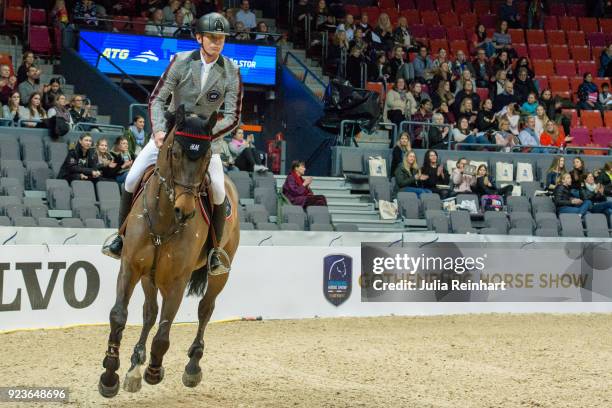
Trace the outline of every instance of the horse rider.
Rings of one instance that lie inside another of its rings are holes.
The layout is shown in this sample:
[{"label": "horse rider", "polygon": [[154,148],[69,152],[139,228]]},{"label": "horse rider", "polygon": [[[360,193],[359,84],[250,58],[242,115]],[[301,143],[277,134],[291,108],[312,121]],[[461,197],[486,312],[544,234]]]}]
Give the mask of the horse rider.
[{"label": "horse rider", "polygon": [[[168,110],[173,113],[183,103],[187,112],[192,112],[208,117],[220,110],[221,105],[224,105],[224,117],[215,124],[212,133],[212,155],[208,170],[212,186],[213,198],[212,226],[216,235],[216,243],[221,243],[225,220],[225,194],[223,165],[219,154],[222,150],[222,137],[231,132],[239,125],[241,113],[243,89],[239,68],[229,59],[221,55],[225,42],[226,36],[230,35],[230,25],[226,18],[218,13],[209,13],[199,18],[195,27],[195,35],[200,46],[198,50],[180,52],[175,55],[157,84],[149,100],[149,112],[153,132],[150,140],[137,157],[126,178],[119,211],[119,227],[123,224],[130,211],[134,193],[146,168],[156,163],[157,157],[166,135],[169,131],[165,117],[165,104],[168,97],[172,96]],[[123,242],[119,233],[112,242],[103,248],[102,252],[110,257],[120,258]],[[209,267],[211,271],[223,266],[215,247]]]}]

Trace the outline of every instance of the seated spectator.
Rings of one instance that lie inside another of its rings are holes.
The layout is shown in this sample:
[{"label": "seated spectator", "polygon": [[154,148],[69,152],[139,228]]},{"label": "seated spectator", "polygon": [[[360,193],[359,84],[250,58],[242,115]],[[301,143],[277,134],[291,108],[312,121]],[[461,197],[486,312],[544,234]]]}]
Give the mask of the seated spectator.
[{"label": "seated spectator", "polygon": [[550,166],[547,171],[546,178],[546,190],[552,193],[560,182],[560,175],[567,173],[564,166],[565,162],[565,158],[561,155],[559,155],[554,158]]},{"label": "seated spectator", "polygon": [[441,80],[438,84],[436,92],[432,96],[432,103],[435,109],[438,109],[443,102],[447,105],[453,105],[455,101],[455,96],[451,91],[450,82],[447,80]]},{"label": "seated spectator", "polygon": [[514,68],[513,72],[513,76],[514,78],[518,78],[519,74],[522,69],[526,70],[528,75],[526,76],[530,79],[533,79],[535,77],[533,68],[530,66],[529,61],[526,57],[520,57],[517,61]]},{"label": "seated spectator", "polygon": [[[454,142],[457,143],[482,144],[490,144],[487,138],[481,135],[478,135],[477,129],[470,127],[470,125],[467,117],[465,116],[460,118],[459,117],[457,127],[453,129],[452,133]],[[469,147],[468,150],[473,150],[473,147]]]},{"label": "seated spectator", "polygon": [[163,17],[163,23],[166,24],[171,25],[175,23],[175,16],[176,12],[180,9],[181,5],[181,1],[177,0],[170,0],[167,5],[162,9]]},{"label": "seated spectator", "polygon": [[450,181],[450,175],[443,165],[439,163],[439,159],[436,150],[430,149],[425,152],[423,163],[421,170],[421,174],[427,176],[422,182],[423,187],[431,191],[431,192],[439,194],[442,199],[446,198],[448,196],[449,192],[448,188],[442,188],[442,186],[448,186]]},{"label": "seated spectator", "polygon": [[250,36],[246,28],[242,22],[237,22],[236,25],[235,29],[235,33],[233,35],[234,40],[239,41],[248,41],[250,40]]},{"label": "seated spectator", "polygon": [[29,68],[34,64],[34,53],[31,51],[25,51],[22,57],[22,63],[19,67],[17,73],[17,83],[19,84],[27,80]]},{"label": "seated spectator", "polygon": [[514,85],[514,91],[518,99],[519,103],[525,102],[530,94],[533,93],[535,96],[536,101],[537,99],[537,89],[535,84],[533,80],[528,77],[528,72],[525,68],[521,68],[515,80]]},{"label": "seated spectator", "polygon": [[564,131],[562,126],[558,125],[553,121],[549,119],[549,120],[545,122],[544,128],[540,136],[540,144],[543,146],[550,146],[565,147],[566,144],[572,140],[572,137],[566,135]]},{"label": "seated spectator", "polygon": [[610,93],[609,88],[610,85],[607,83],[603,83],[601,88],[601,92],[599,94],[599,98],[598,100],[600,105],[603,109],[604,110],[612,110],[612,93]]},{"label": "seated spectator", "polygon": [[506,80],[504,86],[504,92],[496,96],[494,100],[494,111],[498,112],[505,107],[511,104],[515,104],[519,101],[518,97],[514,94],[514,85],[510,80]]},{"label": "seated spectator", "polygon": [[481,50],[478,50],[476,59],[473,61],[472,66],[474,70],[474,77],[477,87],[482,88],[489,88],[491,77],[491,69],[485,51]]},{"label": "seated spectator", "polygon": [[15,127],[21,119],[25,119],[28,115],[27,109],[20,104],[20,93],[15,91],[11,96],[7,104],[3,106],[3,118],[12,120]]},{"label": "seated spectator", "polygon": [[390,174],[393,175],[397,167],[401,164],[404,159],[405,155],[411,150],[410,137],[407,132],[402,132],[396,144],[392,150],[392,158],[390,170]]},{"label": "seated spectator", "polygon": [[463,76],[464,71],[468,71],[470,74],[469,80],[473,80],[475,78],[476,74],[475,70],[471,63],[467,59],[465,53],[461,50],[457,50],[455,54],[456,58],[452,65],[452,71],[455,76],[462,78],[467,81]]},{"label": "seated spectator", "polygon": [[593,205],[590,210],[591,213],[602,213],[609,217],[612,213],[612,201],[608,201],[605,193],[604,186],[596,181],[593,173],[589,172],[585,176],[583,185],[582,196],[586,200],[591,201]]},{"label": "seated spectator", "polygon": [[82,123],[87,123],[96,122],[95,118],[91,115],[90,111],[91,107],[91,103],[88,99],[84,102],[84,97],[81,95],[74,95],[71,102],[71,107],[70,112],[72,119],[75,124]]},{"label": "seated spectator", "polygon": [[452,171],[451,178],[453,185],[453,191],[455,194],[462,193],[471,193],[473,188],[476,184],[476,179],[475,175],[471,174],[467,174],[465,171],[466,167],[470,163],[468,159],[464,158],[460,158],[456,163],[456,167]]},{"label": "seated spectator", "polygon": [[93,26],[98,26],[97,11],[97,7],[92,0],[84,0],[77,2],[73,14],[75,22],[80,25]]},{"label": "seated spectator", "polygon": [[420,46],[418,55],[415,58],[413,62],[415,73],[416,78],[422,82],[425,82],[433,77],[434,66],[431,58],[428,54],[428,49],[424,46]]},{"label": "seated spectator", "polygon": [[416,81],[409,86],[408,100],[409,98],[409,104],[411,111],[410,115],[414,115],[420,106],[422,101],[427,100],[431,100],[430,96],[425,92],[422,91],[422,84]]},{"label": "seated spectator", "polygon": [[251,172],[255,171],[260,172],[264,172],[268,170],[265,166],[262,165],[261,155],[257,151],[254,144],[254,137],[252,134],[247,136],[246,141],[244,137],[244,129],[238,128],[235,132],[231,141],[229,144],[229,148],[233,156],[236,167],[243,171]]},{"label": "seated spectator", "polygon": [[559,182],[555,188],[553,196],[553,200],[559,214],[568,213],[579,214],[583,216],[591,209],[592,205],[591,201],[582,199],[573,195],[571,191],[572,181],[571,175],[567,173],[563,173],[559,178]]},{"label": "seated spectator", "polygon": [[407,119],[407,115],[413,110],[410,104],[411,102],[408,97],[408,93],[405,82],[403,78],[398,78],[395,83],[392,89],[388,91],[385,101],[385,116],[387,120],[397,125],[398,130],[400,127],[400,123]]},{"label": "seated spectator", "polygon": [[70,131],[74,124],[67,106],[66,95],[60,94],[55,100],[54,106],[49,109],[46,116],[50,119],[55,118],[48,126],[53,138],[58,138],[64,135]]},{"label": "seated spectator", "polygon": [[604,192],[607,197],[612,197],[612,161],[608,161],[602,169],[596,170],[594,174],[598,183],[604,186]]},{"label": "seated spectator", "polygon": [[456,93],[455,104],[456,110],[455,114],[457,115],[464,100],[468,99],[471,102],[473,111],[476,111],[480,105],[481,102],[480,97],[475,91],[474,84],[470,81],[466,81],[460,91]]},{"label": "seated spectator", "polygon": [[492,65],[494,72],[501,70],[506,71],[506,77],[511,80],[513,79],[512,62],[512,58],[507,50],[502,50],[497,53],[497,57],[493,61]]},{"label": "seated spectator", "polygon": [[511,184],[505,186],[498,189],[495,180],[488,173],[488,169],[486,165],[482,164],[478,166],[476,174],[476,183],[473,191],[480,197],[484,195],[502,195],[505,199],[512,194],[513,188]]},{"label": "seated spectator", "polygon": [[[412,115],[411,120],[416,122],[427,123],[431,122],[432,117],[433,113],[433,106],[430,99],[422,99],[419,106],[419,109]],[[412,125],[412,135],[413,137],[411,141],[413,146],[418,147],[423,147],[423,141],[426,136],[423,125]]]},{"label": "seated spectator", "polygon": [[0,105],[7,104],[13,92],[17,90],[17,77],[11,74],[10,66],[4,64],[0,66]]},{"label": "seated spectator", "polygon": [[66,27],[69,23],[69,14],[67,10],[66,5],[64,0],[56,0],[54,6],[51,11],[50,16],[51,16],[51,20],[54,24],[56,26]]},{"label": "seated spectator", "polygon": [[350,82],[353,87],[359,88],[363,88],[361,73],[362,64],[366,62],[365,58],[358,47],[353,46],[350,50],[346,65],[346,79]]},{"label": "seated spectator", "polygon": [[130,168],[133,164],[134,160],[134,156],[129,152],[129,142],[124,136],[120,136],[116,138],[111,153],[117,163],[117,172],[115,180],[120,184],[124,183]]},{"label": "seated spectator", "polygon": [[472,48],[479,51],[483,51],[483,55],[487,58],[491,57],[496,53],[496,49],[492,39],[488,37],[486,27],[482,24],[478,24],[476,28],[475,32],[472,36]]},{"label": "seated spectator", "polygon": [[584,80],[582,84],[579,86],[577,94],[578,100],[578,109],[585,110],[601,110],[602,108],[598,101],[598,89],[596,84],[592,80],[593,78],[591,73],[585,73],[583,77]]},{"label": "seated spectator", "polygon": [[353,39],[349,42],[349,46],[352,48],[354,47],[358,48],[362,55],[366,55],[366,51],[368,50],[368,44],[365,40],[364,34],[363,33],[363,29],[359,26],[358,25],[355,29],[353,36]]},{"label": "seated spectator", "polygon": [[391,76],[390,66],[388,66],[386,56],[384,52],[378,52],[376,56],[375,62],[368,67],[368,80],[371,82],[381,82],[386,83]]},{"label": "seated spectator", "polygon": [[470,126],[472,128],[476,127],[477,118],[478,112],[473,109],[473,105],[472,100],[468,96],[461,101],[459,105],[459,109],[456,113],[456,117],[459,122],[463,117],[467,118]]},{"label": "seated spectator", "polygon": [[231,171],[240,171],[236,166],[235,168],[235,163],[234,158],[229,148],[229,145],[224,138],[220,138],[220,156],[223,167],[224,173],[227,173]]},{"label": "seated spectator", "polygon": [[434,69],[436,69],[440,67],[442,63],[451,63],[448,59],[448,55],[447,51],[443,48],[439,48],[437,56],[433,61],[433,65]]},{"label": "seated spectator", "polygon": [[184,16],[182,11],[183,10],[179,8],[174,14],[175,18],[174,24],[177,28],[176,29],[169,27],[170,31],[175,30],[172,34],[173,38],[188,39],[192,39],[192,30],[191,26],[184,24]]},{"label": "seated spectator", "polygon": [[505,21],[510,28],[523,28],[520,20],[521,18],[519,11],[517,7],[512,0],[506,0],[504,4],[500,5],[498,16],[503,22]]},{"label": "seated spectator", "polygon": [[433,77],[430,83],[430,86],[432,90],[438,89],[439,83],[442,81],[448,81],[450,91],[454,93],[456,85],[455,78],[451,71],[450,64],[449,62],[442,62],[433,72]]},{"label": "seated spectator", "polygon": [[372,45],[374,49],[384,51],[388,51],[392,49],[394,43],[393,34],[393,27],[390,20],[389,15],[383,12],[379,16],[376,27],[370,32],[370,37]]},{"label": "seated spectator", "polygon": [[499,95],[505,92],[505,84],[507,80],[507,72],[504,70],[497,70],[489,85],[489,96],[494,100]]},{"label": "seated spectator", "polygon": [[284,196],[294,205],[298,205],[304,208],[311,206],[326,206],[327,204],[326,198],[322,195],[315,195],[310,188],[312,181],[312,177],[304,177],[306,169],[304,161],[297,160],[292,162],[291,168],[291,172],[286,179],[282,189]]},{"label": "seated spectator", "polygon": [[398,77],[399,68],[404,65],[403,50],[402,46],[395,46],[393,50],[393,56],[388,62],[390,70],[390,77],[394,79]]},{"label": "seated spectator", "polygon": [[47,118],[47,114],[45,110],[42,106],[41,101],[42,97],[40,93],[35,92],[30,95],[30,98],[26,107],[25,116],[21,119],[26,120],[32,120],[38,122],[25,122],[24,125],[28,127],[42,127],[43,125],[42,120]]},{"label": "seated spectator", "polygon": [[498,29],[493,35],[493,44],[498,54],[499,54],[503,51],[508,51],[512,50],[512,42],[510,34],[508,32],[508,21],[502,20],[499,24]]},{"label": "seated spectator", "polygon": [[540,106],[539,104],[535,93],[531,92],[527,97],[525,102],[522,104],[521,109],[521,114],[525,116],[534,116],[536,113],[537,107]]},{"label": "seated spectator", "polygon": [[449,105],[445,102],[441,102],[440,107],[436,110],[438,114],[439,112],[443,117],[443,121],[444,123],[454,125],[456,122],[455,116],[449,109]]},{"label": "seated spectator", "polygon": [[354,33],[356,28],[353,15],[349,14],[346,14],[346,15],[343,22],[337,26],[337,31],[345,31],[346,33],[347,38],[349,42],[353,40],[354,37]]},{"label": "seated spectator", "polygon": [[[257,34],[255,34],[254,41],[261,43],[272,45],[276,42],[272,35],[266,34],[269,32],[267,24],[265,22],[261,22],[257,24],[256,30]],[[348,49],[348,38],[345,47]],[[346,36],[348,37],[348,33],[344,30]]]},{"label": "seated spectator", "polygon": [[482,133],[485,137],[488,134],[492,134],[497,128],[495,115],[492,109],[493,105],[491,98],[486,98],[482,103],[476,119],[476,127],[480,133]]},{"label": "seated spectator", "polygon": [[157,9],[151,14],[151,18],[145,27],[145,34],[153,36],[166,37],[171,37],[175,30],[173,27],[164,27],[164,14],[162,9]]},{"label": "seated spectator", "polygon": [[18,90],[20,94],[21,100],[24,104],[28,102],[32,94],[39,91],[40,87],[38,83],[40,72],[36,66],[32,65],[28,68],[27,75],[27,79],[18,85]]},{"label": "seated spectator", "polygon": [[506,118],[509,122],[510,127],[509,128],[510,132],[516,136],[520,135],[519,134],[519,129],[520,121],[519,108],[516,103],[512,103],[504,107],[500,112],[496,113],[499,118]]},{"label": "seated spectator", "polygon": [[144,117],[140,115],[136,115],[132,124],[126,131],[125,137],[128,141],[129,149],[130,154],[135,156],[138,155],[148,141],[146,137],[145,126],[145,121]]},{"label": "seated spectator", "polygon": [[[539,135],[536,134],[535,127],[535,116],[528,116],[526,120],[525,126],[518,136],[522,146],[540,146],[539,139]],[[538,149],[534,149],[530,152],[542,152]]]},{"label": "seated spectator", "polygon": [[586,173],[586,169],[585,168],[583,159],[577,156],[573,160],[573,167],[570,172],[571,180],[571,188],[574,193],[574,196],[578,196],[577,192],[581,189],[583,180]]},{"label": "seated spectator", "polygon": [[367,38],[372,30],[372,28],[370,24],[369,23],[369,17],[367,13],[368,12],[362,12],[361,16],[360,21],[357,25],[357,28],[361,28],[365,37]]},{"label": "seated spectator", "polygon": [[528,5],[527,12],[527,29],[544,29],[545,0],[530,0]]},{"label": "seated spectator", "polygon": [[562,113],[563,104],[557,96],[553,98],[551,89],[546,89],[542,91],[540,96],[539,103],[545,108],[547,116],[558,124],[562,125],[564,131],[566,135],[570,133],[570,128],[571,122],[569,118]]},{"label": "seated spectator", "polygon": [[43,87],[43,107],[48,110],[55,105],[55,101],[58,96],[64,94],[60,87],[60,83],[58,78],[54,78],[50,80],[49,84]]},{"label": "seated spectator", "polygon": [[110,180],[115,181],[119,169],[117,159],[109,152],[108,145],[108,141],[104,138],[100,138],[96,143],[96,155],[98,162],[97,169],[101,172],[101,176],[98,180],[104,180],[108,181]]},{"label": "seated spectator", "polygon": [[406,155],[402,163],[395,171],[394,175],[396,182],[396,187],[399,192],[415,192],[418,198],[423,193],[430,193],[432,191],[423,187],[423,182],[427,180],[429,176],[422,174],[417,162],[416,153],[413,151],[409,151]]},{"label": "seated spectator", "polygon": [[[195,15],[205,15],[203,14],[197,14],[196,7],[191,0],[185,0],[181,6],[180,10],[183,16],[183,24],[190,27],[195,19],[196,19]],[[215,9],[212,10],[215,11]],[[207,14],[209,13],[204,13]]]},{"label": "seated spectator", "polygon": [[405,52],[413,51],[414,46],[412,43],[412,38],[410,34],[408,29],[408,25],[406,17],[400,16],[398,20],[398,24],[396,28],[393,33],[393,37],[395,45],[402,47]]},{"label": "seated spectator", "polygon": [[612,67],[612,65],[610,65],[610,61],[612,61],[612,42],[600,53],[600,67],[598,73],[598,77],[604,77],[611,76],[608,73]]},{"label": "seated spectator", "polygon": [[[427,127],[427,147],[437,149],[443,149],[448,147],[450,130],[450,126],[444,126],[444,116],[440,113],[434,113],[432,117],[432,125]],[[439,125],[437,126],[432,126],[434,125]]]},{"label": "seated spectator", "polygon": [[256,17],[254,13],[250,9],[250,5],[248,0],[243,0],[241,3],[240,10],[236,14],[235,19],[236,17],[236,22],[242,22],[246,28],[246,29],[250,31],[256,27]]},{"label": "seated spectator", "polygon": [[504,146],[504,151],[511,151],[511,148],[517,144],[515,140],[515,136],[510,130],[510,121],[506,117],[502,117],[499,119],[499,123],[498,130],[494,134],[495,140],[495,144],[499,146]]},{"label": "seated spectator", "polygon": [[[543,106],[538,104],[535,111],[535,130],[537,135],[541,135],[544,131],[544,128],[546,124],[549,120],[548,116],[546,115],[546,111],[544,107]],[[535,99],[535,95],[534,93],[534,97]]]},{"label": "seated spectator", "polygon": [[[470,91],[471,94],[475,94],[477,95],[475,91],[476,87],[476,83],[472,76],[471,72],[467,70],[464,70],[460,78],[456,81],[455,88],[455,92],[456,94],[465,89],[467,83],[471,83],[471,87]],[[480,97],[478,97],[478,100],[473,102],[478,102],[473,106],[478,106],[480,103]]]},{"label": "seated spectator", "polygon": [[89,180],[95,182],[99,179],[102,173],[97,169],[98,165],[98,159],[92,146],[93,138],[87,133],[83,133],[80,137],[78,142],[73,149],[70,149],[66,158],[61,168],[57,178],[62,178],[70,182],[74,180]]}]

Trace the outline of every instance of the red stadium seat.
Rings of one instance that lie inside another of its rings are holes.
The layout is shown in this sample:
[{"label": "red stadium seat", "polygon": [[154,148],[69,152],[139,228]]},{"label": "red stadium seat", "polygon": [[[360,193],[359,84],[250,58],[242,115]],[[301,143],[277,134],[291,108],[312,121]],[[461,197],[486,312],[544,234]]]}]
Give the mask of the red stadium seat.
[{"label": "red stadium seat", "polygon": [[447,27],[447,38],[449,41],[464,40],[466,39],[465,32],[463,28],[464,27],[457,26],[453,26],[455,27]]},{"label": "red stadium seat", "polygon": [[570,145],[579,146],[586,146],[590,144],[591,140],[589,136],[589,129],[585,127],[572,127],[570,131],[570,135],[573,139]]},{"label": "red stadium seat", "polygon": [[574,128],[579,126],[579,121],[578,114],[576,109],[562,109],[562,114],[570,119],[570,125],[573,129]]},{"label": "red stadium seat", "polygon": [[414,0],[399,0],[398,4],[401,11],[408,9],[416,9],[416,4]]},{"label": "red stadium seat", "polygon": [[535,79],[537,86],[537,87],[540,91],[546,89],[550,87],[549,84],[548,77],[542,76],[537,76],[533,79]]},{"label": "red stadium seat", "polygon": [[382,12],[388,15],[392,24],[392,25],[396,25],[399,17],[399,11],[398,13],[397,9],[391,8],[389,9],[383,9]]},{"label": "red stadium seat", "polygon": [[439,25],[440,23],[439,17],[437,11],[433,10],[425,10],[421,11],[421,23],[426,25],[428,26]]},{"label": "red stadium seat", "polygon": [[580,30],[586,33],[595,32],[599,31],[599,26],[598,22],[596,18],[584,17],[579,17],[578,19]]},{"label": "red stadium seat", "polygon": [[605,126],[609,128],[612,128],[612,111],[609,110],[604,112]]},{"label": "red stadium seat", "polygon": [[491,9],[489,0],[474,0],[473,5],[474,12],[479,15],[487,14],[491,12]]},{"label": "red stadium seat", "polygon": [[606,83],[609,85],[610,85],[610,78],[604,77],[595,77],[594,76],[593,81],[597,86],[600,91],[602,86],[605,82]]},{"label": "red stadium seat", "polygon": [[558,18],[559,23],[559,27],[561,30],[568,31],[577,31],[578,29],[578,23],[576,17],[570,16],[561,16],[559,17]]},{"label": "red stadium seat", "polygon": [[46,26],[29,26],[29,49],[37,54],[48,55],[52,55],[52,49],[49,31],[49,28]]},{"label": "red stadium seat", "polygon": [[536,75],[541,76],[554,76],[555,74],[553,61],[548,59],[544,60],[534,60],[532,61]]},{"label": "red stadium seat", "polygon": [[571,92],[569,80],[567,76],[553,76],[548,78],[550,88],[553,93],[558,92]]},{"label": "red stadium seat", "polygon": [[592,47],[603,47],[607,46],[607,42],[606,35],[605,33],[596,32],[592,32],[587,34],[587,40],[591,48]]},{"label": "red stadium seat", "polygon": [[448,41],[444,38],[440,39],[431,39],[430,41],[430,45],[431,53],[433,54],[437,54],[440,49],[445,49],[450,55],[450,51]]},{"label": "red stadium seat", "polygon": [[558,21],[557,17],[553,15],[548,15],[550,16],[544,16],[544,29],[547,30],[556,30],[559,28]]},{"label": "red stadium seat", "polygon": [[497,25],[497,15],[493,14],[478,14],[480,23],[481,23],[488,29],[495,29]]},{"label": "red stadium seat", "polygon": [[569,46],[584,46],[586,43],[586,41],[584,33],[580,31],[567,31],[567,35],[568,43]]},{"label": "red stadium seat", "polygon": [[612,32],[612,19],[610,18],[600,18],[599,21],[600,27],[602,32],[607,33],[608,33]]},{"label": "red stadium seat", "polygon": [[416,0],[416,5],[417,9],[422,10],[435,10],[435,5],[433,1],[429,0]]},{"label": "red stadium seat", "polygon": [[576,76],[576,64],[571,60],[558,60],[555,61],[556,75],[566,77],[571,77]]},{"label": "red stadium seat", "polygon": [[577,63],[578,69],[578,75],[582,76],[583,75],[588,72],[592,74],[593,76],[597,76],[597,69],[596,65],[594,61],[580,61]]},{"label": "red stadium seat", "polygon": [[601,54],[605,49],[605,47],[592,47],[591,51],[592,51],[593,58],[596,62],[598,69],[600,68],[600,60]]},{"label": "red stadium seat", "polygon": [[524,44],[516,43],[518,44],[513,44],[513,47],[519,57],[528,57],[528,52],[527,45],[523,43]]},{"label": "red stadium seat", "polygon": [[425,25],[421,24],[415,24],[411,26],[410,27],[410,31],[413,37],[415,38],[419,38],[426,39],[427,37],[427,28]]},{"label": "red stadium seat", "polygon": [[581,46],[571,46],[570,49],[572,57],[575,61],[587,61],[591,60],[591,56],[589,47],[583,45]]},{"label": "red stadium seat", "polygon": [[381,101],[384,101],[386,95],[384,89],[383,83],[381,82],[366,82],[366,86],[365,87],[366,89],[371,91],[376,92],[380,95]]},{"label": "red stadium seat", "polygon": [[374,26],[376,25],[378,18],[381,12],[379,8],[377,7],[364,7],[360,10],[363,15],[364,13],[368,14],[369,20],[371,25]]},{"label": "red stadium seat", "polygon": [[464,14],[472,11],[471,1],[469,0],[454,0],[454,10],[458,15],[462,15]]},{"label": "red stadium seat", "polygon": [[599,127],[592,130],[592,137],[593,143],[599,146],[604,147],[612,147],[612,130],[604,127]]},{"label": "red stadium seat", "polygon": [[23,7],[23,0],[8,0],[8,7]]},{"label": "red stadium seat", "polygon": [[420,24],[420,15],[418,10],[414,9],[403,9],[400,14],[402,16],[406,18],[409,26],[410,27],[415,24]]},{"label": "red stadium seat", "polygon": [[549,54],[547,45],[543,44],[529,44],[528,47],[530,59],[547,59],[549,58]]},{"label": "red stadium seat", "polygon": [[126,16],[113,16],[113,20],[114,20],[112,24],[113,28],[119,31],[129,31],[129,28],[128,28],[130,17]]},{"label": "red stadium seat", "polygon": [[489,92],[488,88],[476,88],[476,91],[482,101],[489,98]]},{"label": "red stadium seat", "polygon": [[385,9],[390,9],[392,8],[397,10],[396,0],[380,0],[379,3],[380,8]]},{"label": "red stadium seat", "polygon": [[359,18],[361,14],[360,9],[360,7],[355,5],[349,4],[344,6],[344,11],[345,9],[346,14],[351,14],[353,17],[358,19]]},{"label": "red stadium seat", "polygon": [[583,82],[583,78],[578,76],[568,78],[570,79],[570,84],[572,91],[574,94],[577,93],[579,87],[582,83]]},{"label": "red stadium seat", "polygon": [[592,131],[595,128],[599,127],[603,127],[603,122],[602,117],[600,111],[596,111],[580,110],[581,125],[585,127]]},{"label": "red stadium seat", "polygon": [[428,31],[428,35],[431,40],[438,39],[445,39],[446,41],[446,31],[444,27],[439,25],[432,25],[434,26],[429,26]]},{"label": "red stadium seat", "polygon": [[439,16],[441,25],[442,25],[448,28],[450,27],[454,27],[459,25],[459,19],[457,15],[453,12],[446,12],[439,14]]},{"label": "red stadium seat", "polygon": [[146,17],[135,17],[133,20],[133,31],[138,34],[143,34],[145,30],[145,28],[148,22],[148,18]]},{"label": "red stadium seat", "polygon": [[444,13],[452,11],[453,9],[452,1],[450,0],[438,0],[436,1],[437,11],[440,13]]},{"label": "red stadium seat", "polygon": [[566,39],[565,32],[561,30],[547,30],[546,33],[547,41],[549,45],[567,45],[567,41]]},{"label": "red stadium seat", "polygon": [[571,59],[570,57],[569,48],[565,45],[550,45],[550,48],[549,46],[550,51],[551,59],[556,60],[567,60]]},{"label": "red stadium seat", "polygon": [[24,11],[22,7],[7,7],[5,13],[5,18],[7,22],[17,24],[23,24],[24,20]]},{"label": "red stadium seat", "polygon": [[544,30],[526,30],[526,36],[528,45],[529,44],[546,44],[546,40]]},{"label": "red stadium seat", "polygon": [[463,27],[473,33],[475,29],[478,22],[478,17],[475,13],[471,12],[465,12],[467,13],[461,15],[461,20]]},{"label": "red stadium seat", "polygon": [[30,8],[29,10],[30,14],[29,18],[30,20],[30,24],[39,25],[46,25],[48,21],[47,20],[47,13],[45,9]]},{"label": "red stadium seat", "polygon": [[508,32],[510,34],[512,41],[512,43],[526,43],[525,39],[524,30],[522,29],[509,29]]},{"label": "red stadium seat", "polygon": [[563,3],[558,2],[556,3],[551,3],[549,8],[550,10],[550,15],[555,16],[563,16],[566,14],[565,11],[565,4]]},{"label": "red stadium seat", "polygon": [[465,40],[454,40],[450,42],[450,49],[452,52],[452,54],[456,55],[457,50],[462,50],[467,57],[470,54],[469,49],[468,42]]},{"label": "red stadium seat", "polygon": [[576,3],[574,4],[567,4],[567,14],[571,16],[580,17],[584,17],[587,15],[586,11],[586,7],[584,3],[580,4]]}]

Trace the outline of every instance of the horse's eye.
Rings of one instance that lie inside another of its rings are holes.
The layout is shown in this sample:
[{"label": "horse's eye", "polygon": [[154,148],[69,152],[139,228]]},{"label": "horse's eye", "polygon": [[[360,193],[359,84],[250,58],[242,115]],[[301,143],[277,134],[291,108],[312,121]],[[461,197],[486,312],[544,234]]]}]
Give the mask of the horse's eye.
[{"label": "horse's eye", "polygon": [[173,158],[178,159],[180,158],[180,151],[178,149],[174,149],[172,152]]}]

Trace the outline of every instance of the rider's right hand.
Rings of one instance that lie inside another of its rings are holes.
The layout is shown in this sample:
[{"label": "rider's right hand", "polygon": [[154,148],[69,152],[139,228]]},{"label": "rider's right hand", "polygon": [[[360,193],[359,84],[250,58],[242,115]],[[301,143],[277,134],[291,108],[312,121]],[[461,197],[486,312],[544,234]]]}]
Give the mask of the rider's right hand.
[{"label": "rider's right hand", "polygon": [[166,132],[162,131],[159,131],[154,134],[154,140],[157,148],[159,148],[163,145],[164,139],[166,135]]}]

